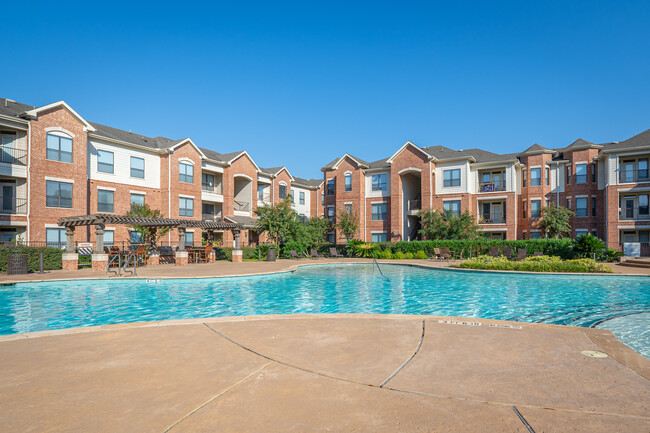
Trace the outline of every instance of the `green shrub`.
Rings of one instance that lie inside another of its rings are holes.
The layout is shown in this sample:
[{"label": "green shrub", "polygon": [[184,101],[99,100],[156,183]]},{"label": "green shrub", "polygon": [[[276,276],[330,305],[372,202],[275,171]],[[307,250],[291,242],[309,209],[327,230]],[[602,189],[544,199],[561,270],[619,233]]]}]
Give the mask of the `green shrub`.
[{"label": "green shrub", "polygon": [[392,252],[391,254],[390,250],[384,250],[379,253],[379,257],[377,258],[384,259],[391,259],[392,257]]},{"label": "green shrub", "polygon": [[252,258],[258,258],[258,260],[261,256],[261,260],[266,260],[267,256],[267,251],[270,249],[276,249],[275,245],[273,244],[259,244],[258,246],[254,248],[253,256],[255,256]]},{"label": "green shrub", "polygon": [[414,258],[417,259],[427,259],[427,254],[423,251],[419,251],[415,253]]},{"label": "green shrub", "polygon": [[623,256],[623,252],[611,248],[607,248],[601,255],[600,260],[605,260],[608,262],[612,262],[616,261],[619,257]]},{"label": "green shrub", "polygon": [[309,254],[307,247],[303,243],[292,241],[286,243],[282,245],[280,257],[285,258],[292,258],[290,252],[291,250],[295,250],[299,256],[305,256]]},{"label": "green shrub", "polygon": [[510,261],[503,257],[493,257],[484,255],[465,261],[459,265],[459,268],[493,270],[506,270],[536,272],[562,272],[611,273],[614,271],[606,265],[587,258],[567,260],[563,261],[558,257],[540,256],[532,257],[519,261]]},{"label": "green shrub", "polygon": [[0,271],[6,272],[7,268],[7,256],[11,254],[26,254],[28,257],[28,271],[33,272],[38,272],[40,269],[39,261],[40,253],[43,252],[44,256],[44,270],[58,270],[62,269],[62,254],[64,253],[63,249],[48,247],[7,246],[0,246]]},{"label": "green shrub", "polygon": [[393,259],[401,260],[405,258],[404,253],[401,251],[395,252],[392,256]]},{"label": "green shrub", "polygon": [[605,242],[598,238],[590,234],[578,236],[574,242],[574,252],[576,257],[593,257],[594,253],[600,255],[606,250],[606,246]]},{"label": "green shrub", "polygon": [[408,252],[404,254],[404,258],[407,259],[412,259],[414,258],[414,254],[412,252]]},{"label": "green shrub", "polygon": [[371,258],[375,257],[376,254],[380,252],[380,248],[378,244],[374,243],[367,243],[359,241],[350,241],[348,244],[349,251],[354,257]]}]

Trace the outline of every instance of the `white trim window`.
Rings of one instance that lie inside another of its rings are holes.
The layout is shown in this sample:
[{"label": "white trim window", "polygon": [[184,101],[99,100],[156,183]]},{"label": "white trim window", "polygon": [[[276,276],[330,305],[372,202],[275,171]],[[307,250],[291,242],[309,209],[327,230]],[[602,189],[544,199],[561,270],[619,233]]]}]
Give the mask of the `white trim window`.
[{"label": "white trim window", "polygon": [[185,197],[179,197],[179,216],[184,217],[193,217],[194,211],[193,206],[194,208],[194,199]]},{"label": "white trim window", "polygon": [[145,204],[145,195],[143,194],[131,193],[130,198],[130,204],[132,208],[135,205],[144,206]]},{"label": "white trim window", "polygon": [[531,187],[536,186],[541,186],[541,168],[537,167],[539,168],[531,168],[530,173],[530,185]]},{"label": "white trim window", "polygon": [[73,187],[73,183],[68,183],[48,180],[46,183],[46,207],[65,208],[72,208]]},{"label": "white trim window", "polygon": [[98,189],[98,204],[97,208],[98,212],[103,213],[114,213],[114,191]]},{"label": "white trim window", "polygon": [[461,213],[461,201],[459,200],[450,200],[452,201],[447,201],[443,202],[443,211],[446,213],[450,213],[455,216],[460,217]]},{"label": "white trim window", "polygon": [[130,159],[130,177],[144,179],[145,175],[145,160],[142,158],[131,156]]},{"label": "white trim window", "polygon": [[282,200],[286,199],[287,195],[287,188],[286,184],[282,184],[282,182],[279,186],[278,190],[279,192],[279,199]]},{"label": "white trim window", "polygon": [[380,242],[387,242],[387,233],[385,232],[382,232],[378,233],[372,233],[372,241],[373,243]]},{"label": "white trim window", "polygon": [[305,203],[305,192],[301,191],[300,193],[299,191],[299,203],[300,205],[304,205]]},{"label": "white trim window", "polygon": [[372,191],[386,191],[387,189],[387,176],[384,172],[380,174],[376,174],[372,175]]},{"label": "white trim window", "polygon": [[56,134],[48,133],[46,137],[46,159],[53,161],[65,162],[66,163],[72,163],[72,150],[73,142],[72,138]]},{"label": "white trim window", "polygon": [[461,169],[450,169],[446,170],[443,170],[443,187],[454,187],[461,186]]},{"label": "white trim window", "polygon": [[[587,205],[587,201],[589,200],[585,197],[579,197],[581,198],[576,198],[576,217],[584,217],[588,216]],[[578,182],[576,181],[576,183],[580,183]],[[579,182],[582,183],[584,182]]]},{"label": "white trim window", "polygon": [[344,177],[344,181],[345,191],[348,192],[352,191],[352,182],[351,175],[350,173],[346,173]]},{"label": "white trim window", "polygon": [[187,163],[181,162],[179,162],[179,181],[182,182],[186,183],[193,184],[193,165]]},{"label": "white trim window", "polygon": [[98,149],[97,152],[97,171],[100,172],[112,174],[114,173],[114,152]]},{"label": "white trim window", "polygon": [[387,218],[387,207],[386,203],[379,203],[375,204],[372,204],[371,209],[372,209],[371,213],[373,222],[374,221],[385,221]]}]

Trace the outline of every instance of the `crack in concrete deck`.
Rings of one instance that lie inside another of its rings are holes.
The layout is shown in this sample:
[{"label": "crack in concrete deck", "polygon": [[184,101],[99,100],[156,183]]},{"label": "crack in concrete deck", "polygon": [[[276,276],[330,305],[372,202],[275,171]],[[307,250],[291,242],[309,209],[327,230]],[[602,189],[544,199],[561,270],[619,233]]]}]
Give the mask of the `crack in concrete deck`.
[{"label": "crack in concrete deck", "polygon": [[422,322],[422,333],[417,347],[414,352],[401,366],[379,385],[380,388],[382,388],[392,379],[404,368],[405,368],[412,359],[416,356],[420,349],[422,345],[425,335],[425,319]]}]

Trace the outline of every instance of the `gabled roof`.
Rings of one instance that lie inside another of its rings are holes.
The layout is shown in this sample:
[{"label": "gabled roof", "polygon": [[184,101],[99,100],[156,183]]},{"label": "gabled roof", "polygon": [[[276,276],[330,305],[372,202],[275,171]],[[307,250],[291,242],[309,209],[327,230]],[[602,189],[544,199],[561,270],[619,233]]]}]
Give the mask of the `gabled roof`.
[{"label": "gabled roof", "polygon": [[360,168],[369,168],[369,163],[359,158],[353,156],[347,153],[341,157],[334,160],[322,168],[320,169],[323,171],[334,169],[336,169],[341,162],[347,157],[354,161]]},{"label": "gabled roof", "polygon": [[555,151],[535,143],[524,151],[524,152],[518,154],[517,156],[526,156],[537,155],[546,153],[550,154],[554,154],[556,152]]},{"label": "gabled roof", "polygon": [[407,148],[411,147],[412,148],[423,154],[426,158],[430,160],[435,158],[424,150],[416,145],[409,141],[408,141],[390,157],[385,161],[389,164],[391,164],[396,157],[403,151]]},{"label": "gabled roof", "polygon": [[156,150],[162,149],[160,141],[155,138],[148,137],[143,135],[126,131],[100,124],[93,122],[90,123],[96,130],[91,134],[97,137],[109,139]]},{"label": "gabled roof", "polygon": [[245,216],[224,216],[223,219],[224,221],[229,222],[243,226],[244,228],[253,229],[257,228],[257,220],[251,217]]},{"label": "gabled roof", "polygon": [[293,182],[292,180],[292,185],[295,185],[300,187],[304,187],[310,189],[318,189],[324,182],[323,178],[319,179],[307,179],[296,177],[295,176]]},{"label": "gabled roof", "polygon": [[0,98],[0,115],[11,117],[19,117],[19,115],[29,110],[36,108],[37,107],[27,105],[8,99]]},{"label": "gabled roof", "polygon": [[565,148],[560,150],[561,151],[572,151],[585,149],[594,148],[598,149],[602,148],[602,145],[598,145],[580,138]]},{"label": "gabled roof", "polygon": [[31,109],[24,112],[21,116],[31,117],[33,118],[38,116],[38,113],[54,108],[63,107],[67,110],[81,122],[85,127],[87,131],[91,132],[95,131],[95,128],[81,116],[64,101],[59,101],[44,106]]},{"label": "gabled roof", "polygon": [[619,150],[630,149],[648,148],[650,151],[650,129],[649,129],[622,142],[608,143],[603,145],[602,152],[607,153]]},{"label": "gabled roof", "polygon": [[388,162],[388,158],[384,158],[373,162],[368,163],[369,167],[367,168],[371,169],[390,168],[390,164]]},{"label": "gabled roof", "polygon": [[475,159],[474,156],[470,153],[464,150],[455,150],[439,145],[437,146],[424,147],[423,150],[428,154],[432,156],[439,161],[447,160],[451,160],[466,159],[474,163]]},{"label": "gabled roof", "polygon": [[279,166],[281,167],[263,168],[260,167],[260,172],[264,174],[266,174],[272,177],[277,177],[282,171],[286,171],[292,181],[294,180],[294,178],[285,166]]}]

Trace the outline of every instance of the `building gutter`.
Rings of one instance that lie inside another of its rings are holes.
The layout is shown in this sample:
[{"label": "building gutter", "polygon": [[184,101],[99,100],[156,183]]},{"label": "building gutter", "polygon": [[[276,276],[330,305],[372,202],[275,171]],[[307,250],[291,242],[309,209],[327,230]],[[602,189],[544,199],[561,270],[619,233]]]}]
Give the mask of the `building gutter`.
[{"label": "building gutter", "polygon": [[28,129],[27,130],[27,145],[28,149],[27,168],[27,214],[26,239],[26,241],[29,246],[30,234],[30,220],[31,198],[31,181],[30,177],[31,167],[31,158],[32,154],[31,149],[31,122],[27,122]]}]

